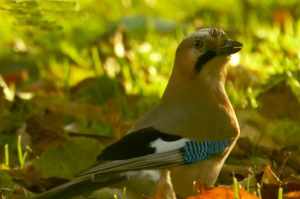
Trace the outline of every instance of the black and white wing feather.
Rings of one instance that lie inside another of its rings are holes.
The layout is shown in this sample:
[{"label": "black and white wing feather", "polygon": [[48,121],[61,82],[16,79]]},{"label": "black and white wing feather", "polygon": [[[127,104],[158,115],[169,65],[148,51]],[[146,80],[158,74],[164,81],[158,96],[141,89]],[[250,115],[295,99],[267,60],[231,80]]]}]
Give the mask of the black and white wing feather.
[{"label": "black and white wing feather", "polygon": [[89,169],[81,173],[80,176],[95,173],[99,174],[100,173],[119,172],[133,170],[138,170],[150,168],[157,168],[165,166],[170,166],[182,161],[182,157],[181,153],[179,149],[182,148],[189,139],[183,138],[179,136],[163,133],[151,127],[130,133],[117,142],[111,145],[104,149],[97,159],[99,162],[95,165]]}]

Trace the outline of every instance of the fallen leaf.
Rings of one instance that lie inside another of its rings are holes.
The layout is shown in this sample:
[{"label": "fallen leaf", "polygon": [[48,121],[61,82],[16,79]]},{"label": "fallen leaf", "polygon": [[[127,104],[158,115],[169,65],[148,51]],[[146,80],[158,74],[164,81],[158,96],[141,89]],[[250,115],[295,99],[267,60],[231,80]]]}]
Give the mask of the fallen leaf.
[{"label": "fallen leaf", "polygon": [[32,116],[27,119],[26,124],[26,132],[30,135],[31,141],[31,146],[35,154],[39,155],[40,154],[48,149],[49,147],[54,146],[62,145],[66,140],[66,137],[65,137],[63,128],[64,124],[61,115],[55,114],[47,110],[42,113],[33,114]]},{"label": "fallen leaf", "polygon": [[[195,196],[191,196],[185,199],[234,199],[234,193],[232,189],[232,187],[223,186],[219,186],[205,191],[205,192],[199,195]],[[246,191],[242,188],[241,188],[239,192],[239,199],[259,199],[258,197]]]},{"label": "fallen leaf", "polygon": [[284,195],[284,198],[287,199],[300,199],[300,191],[293,191],[295,192],[290,192]]},{"label": "fallen leaf", "polygon": [[25,81],[29,79],[29,76],[28,71],[23,69],[24,70],[18,70],[7,74],[3,74],[3,77],[5,81],[8,85],[14,84],[14,85],[23,83]]}]

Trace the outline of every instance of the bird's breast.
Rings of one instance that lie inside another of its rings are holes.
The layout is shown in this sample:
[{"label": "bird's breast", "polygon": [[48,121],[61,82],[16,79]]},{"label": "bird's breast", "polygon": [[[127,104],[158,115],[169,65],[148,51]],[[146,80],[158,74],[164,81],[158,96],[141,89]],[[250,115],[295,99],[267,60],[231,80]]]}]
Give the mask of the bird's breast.
[{"label": "bird's breast", "polygon": [[178,135],[189,138],[199,140],[199,141],[206,140],[220,140],[231,137],[235,137],[236,132],[237,128],[235,122],[236,122],[235,115],[231,116],[229,112],[221,109],[212,109],[208,107],[199,108],[195,107],[190,109],[189,108],[183,109],[181,108],[167,111],[157,114],[155,118],[153,118],[151,122],[154,127],[163,131],[167,132],[171,132]]}]

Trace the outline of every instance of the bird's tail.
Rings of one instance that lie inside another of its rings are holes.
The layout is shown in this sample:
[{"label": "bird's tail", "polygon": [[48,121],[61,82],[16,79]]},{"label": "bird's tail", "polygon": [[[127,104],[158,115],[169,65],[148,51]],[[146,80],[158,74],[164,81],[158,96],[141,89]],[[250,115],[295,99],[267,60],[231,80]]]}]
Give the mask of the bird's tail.
[{"label": "bird's tail", "polygon": [[125,180],[125,176],[121,174],[111,174],[113,175],[108,175],[98,176],[88,175],[80,177],[78,177],[68,182],[63,184],[44,192],[33,197],[33,199],[66,199],[71,198],[77,195],[81,195],[85,193],[89,193],[97,189],[117,183],[123,180]]}]

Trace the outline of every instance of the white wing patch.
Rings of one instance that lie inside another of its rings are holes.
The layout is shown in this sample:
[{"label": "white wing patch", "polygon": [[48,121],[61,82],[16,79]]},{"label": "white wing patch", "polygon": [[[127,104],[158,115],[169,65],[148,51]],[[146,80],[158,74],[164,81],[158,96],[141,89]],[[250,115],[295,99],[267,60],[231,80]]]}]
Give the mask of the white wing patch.
[{"label": "white wing patch", "polygon": [[140,171],[132,171],[126,172],[126,175],[130,178],[136,179],[137,178],[143,178],[153,181],[158,181],[160,178],[160,172],[157,170],[142,170]]},{"label": "white wing patch", "polygon": [[169,151],[178,149],[184,146],[186,142],[191,141],[188,139],[184,138],[174,141],[165,141],[160,138],[156,140],[151,142],[150,145],[153,148],[155,148],[155,153],[160,153]]}]

